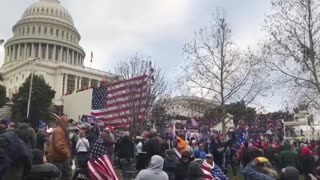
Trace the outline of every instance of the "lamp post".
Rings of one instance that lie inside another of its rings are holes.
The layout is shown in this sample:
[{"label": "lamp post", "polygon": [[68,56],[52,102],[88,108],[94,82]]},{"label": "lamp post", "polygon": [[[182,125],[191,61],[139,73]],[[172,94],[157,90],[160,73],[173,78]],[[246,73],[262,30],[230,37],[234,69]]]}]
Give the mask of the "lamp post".
[{"label": "lamp post", "polygon": [[41,58],[38,58],[40,57],[29,60],[30,63],[32,63],[31,74],[30,84],[29,91],[28,101],[27,112],[27,119],[29,118],[30,106],[31,99],[32,95],[32,91],[33,79],[34,74],[35,62]]}]

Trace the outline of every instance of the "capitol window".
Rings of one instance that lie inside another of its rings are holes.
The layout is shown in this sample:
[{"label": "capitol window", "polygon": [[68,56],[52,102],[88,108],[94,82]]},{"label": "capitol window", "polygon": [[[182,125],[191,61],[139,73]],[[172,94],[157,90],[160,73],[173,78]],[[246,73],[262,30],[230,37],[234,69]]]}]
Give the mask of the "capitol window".
[{"label": "capitol window", "polygon": [[35,27],[33,27],[32,32],[32,34],[35,34]]},{"label": "capitol window", "polygon": [[44,34],[47,35],[47,27],[44,27]]},{"label": "capitol window", "polygon": [[67,31],[66,36],[67,41],[69,38],[69,33]]},{"label": "capitol window", "polygon": [[51,9],[51,14],[53,14],[53,9]]},{"label": "capitol window", "polygon": [[64,32],[63,30],[61,34],[63,35],[61,35],[63,39],[64,37]]},{"label": "capitol window", "polygon": [[39,25],[38,30],[38,34],[41,34],[41,27]]},{"label": "capitol window", "polygon": [[30,27],[28,27],[27,30],[27,35],[29,35],[30,31]]},{"label": "capitol window", "polygon": [[50,28],[50,34],[52,37],[53,33],[53,28]]},{"label": "capitol window", "polygon": [[25,28],[23,28],[22,31],[22,35],[26,34],[25,33]]},{"label": "capitol window", "polygon": [[59,31],[60,30],[56,29],[56,34],[57,38],[59,35]]}]

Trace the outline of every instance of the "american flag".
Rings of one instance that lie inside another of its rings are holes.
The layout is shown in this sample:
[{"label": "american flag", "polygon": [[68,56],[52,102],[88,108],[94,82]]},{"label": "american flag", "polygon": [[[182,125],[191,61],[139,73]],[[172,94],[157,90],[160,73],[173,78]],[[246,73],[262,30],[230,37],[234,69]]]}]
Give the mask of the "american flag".
[{"label": "american flag", "polygon": [[148,80],[148,75],[144,75],[138,77],[127,80],[120,81],[112,84],[106,87],[96,88],[93,90],[92,101],[92,110],[91,115],[95,116],[96,119],[104,121],[107,124],[111,124],[115,126],[121,126],[128,125],[130,121],[134,118],[139,120],[143,118],[147,111],[147,104]]},{"label": "american flag", "polygon": [[106,154],[95,160],[89,160],[87,164],[88,164],[88,168],[89,172],[90,175],[93,180],[119,180],[118,176],[117,176],[113,167],[113,165],[109,157]]}]

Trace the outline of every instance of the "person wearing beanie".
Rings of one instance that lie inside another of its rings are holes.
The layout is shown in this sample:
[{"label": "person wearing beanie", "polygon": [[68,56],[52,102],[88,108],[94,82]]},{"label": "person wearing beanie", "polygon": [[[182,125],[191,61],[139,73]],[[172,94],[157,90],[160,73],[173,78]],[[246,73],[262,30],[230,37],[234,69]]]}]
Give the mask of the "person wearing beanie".
[{"label": "person wearing beanie", "polygon": [[196,141],[197,140],[192,140],[191,143],[191,152],[193,152],[200,149],[199,148],[199,147]]},{"label": "person wearing beanie", "polygon": [[188,167],[187,176],[187,180],[203,180],[202,177],[204,173],[203,172],[201,168],[201,165],[199,163],[195,162],[190,162],[190,163]]},{"label": "person wearing beanie", "polygon": [[174,151],[172,149],[168,149],[167,151],[166,149],[166,156],[164,160],[164,165],[163,170],[168,174],[169,178],[169,180],[174,180],[175,178],[175,174],[176,168],[178,161],[177,157],[175,155]]},{"label": "person wearing beanie", "polygon": [[296,168],[291,166],[288,166],[284,168],[281,171],[281,180],[299,180],[300,173],[299,172]]},{"label": "person wearing beanie", "polygon": [[275,180],[277,179],[277,175],[276,171],[272,169],[269,160],[263,157],[256,157],[255,159],[245,166],[245,167],[242,171],[243,174],[250,180]]},{"label": "person wearing beanie", "polygon": [[316,163],[316,162],[312,154],[312,153],[308,147],[302,147],[301,151],[301,155],[302,171],[304,175],[305,179],[306,180],[311,180],[316,179],[314,175],[315,175]]},{"label": "person wearing beanie", "polygon": [[187,174],[188,166],[191,161],[191,153],[189,151],[185,151],[184,153],[183,151],[181,158],[176,167],[175,176],[175,180],[185,180],[187,176]]}]

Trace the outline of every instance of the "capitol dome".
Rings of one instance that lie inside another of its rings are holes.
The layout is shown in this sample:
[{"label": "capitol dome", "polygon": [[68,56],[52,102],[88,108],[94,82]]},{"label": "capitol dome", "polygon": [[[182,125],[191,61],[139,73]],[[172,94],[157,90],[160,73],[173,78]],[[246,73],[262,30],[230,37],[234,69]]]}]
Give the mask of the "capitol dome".
[{"label": "capitol dome", "polygon": [[14,35],[5,44],[5,55],[4,66],[31,58],[40,57],[41,60],[56,62],[62,62],[78,66],[83,66],[83,62],[85,55],[83,48],[79,44],[81,37],[75,26],[72,18],[67,9],[62,6],[58,0],[40,0],[28,7],[23,14],[21,19],[13,26],[12,30]]}]

